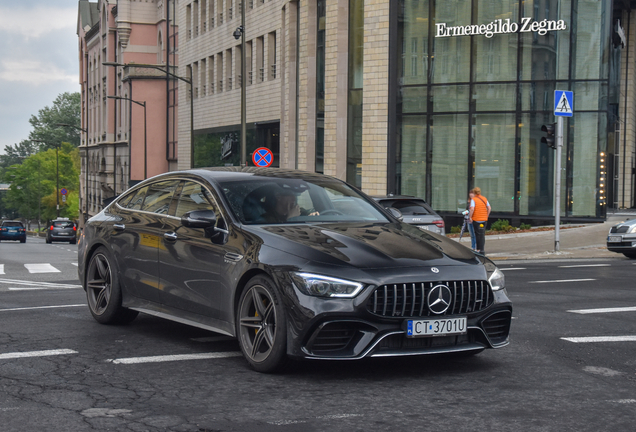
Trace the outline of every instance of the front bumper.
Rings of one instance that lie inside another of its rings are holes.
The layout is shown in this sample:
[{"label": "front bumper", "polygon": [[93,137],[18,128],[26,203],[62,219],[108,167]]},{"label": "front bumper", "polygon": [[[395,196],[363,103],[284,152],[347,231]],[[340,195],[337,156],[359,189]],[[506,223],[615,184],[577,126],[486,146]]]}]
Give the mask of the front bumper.
[{"label": "front bumper", "polygon": [[[612,252],[624,253],[625,252],[636,252],[636,234],[627,234],[613,233],[608,236],[607,241],[607,249]],[[610,239],[617,239],[620,238],[620,241],[610,241]]]},{"label": "front bumper", "polygon": [[329,312],[334,309],[333,300],[320,300],[311,302],[315,315],[311,320],[303,323],[293,313],[288,332],[288,355],[295,358],[334,360],[355,360],[370,357],[410,356],[458,352],[476,352],[491,348],[500,348],[509,344],[509,335],[512,316],[512,305],[504,290],[493,292],[492,304],[477,312],[468,312],[427,318],[451,318],[464,315],[467,319],[467,331],[463,334],[447,336],[406,337],[406,322],[410,319],[422,319],[418,316],[388,317],[380,317],[368,311],[369,294],[365,298],[348,300],[350,311],[346,313],[340,303],[338,312]]}]

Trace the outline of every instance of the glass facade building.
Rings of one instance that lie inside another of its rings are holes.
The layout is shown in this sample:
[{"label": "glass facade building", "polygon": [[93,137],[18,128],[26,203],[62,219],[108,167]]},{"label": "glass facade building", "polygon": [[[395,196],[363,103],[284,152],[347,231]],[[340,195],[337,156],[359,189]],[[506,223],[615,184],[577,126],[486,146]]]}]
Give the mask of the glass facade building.
[{"label": "glass facade building", "polygon": [[[388,142],[394,147],[395,176],[389,179],[389,189],[398,193],[425,197],[437,211],[449,214],[465,209],[468,191],[477,185],[489,200],[495,214],[522,219],[551,218],[554,208],[554,176],[557,171],[561,176],[561,214],[567,218],[604,218],[610,189],[613,130],[618,108],[618,83],[620,52],[611,42],[613,22],[611,1],[606,0],[398,0],[395,13],[397,59],[392,76],[396,103],[395,117],[397,132]],[[574,116],[564,121],[564,135],[561,170],[555,170],[555,151],[541,142],[541,125],[554,123],[554,90],[574,91]]]}]

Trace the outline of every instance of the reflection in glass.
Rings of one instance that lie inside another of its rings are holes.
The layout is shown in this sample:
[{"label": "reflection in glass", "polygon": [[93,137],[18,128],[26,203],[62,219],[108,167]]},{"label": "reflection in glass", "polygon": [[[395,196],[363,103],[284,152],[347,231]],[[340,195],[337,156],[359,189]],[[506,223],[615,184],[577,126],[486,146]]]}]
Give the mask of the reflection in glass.
[{"label": "reflection in glass", "polygon": [[515,136],[515,114],[482,114],[474,116],[473,137],[474,167],[474,186],[480,187],[482,192],[488,199],[493,211],[500,212],[514,212]]},{"label": "reflection in glass", "polygon": [[475,100],[476,110],[479,111],[514,111],[516,108],[516,94],[517,88],[516,84],[478,84],[473,87],[474,91],[473,99]]},{"label": "reflection in glass", "polygon": [[[470,77],[470,49],[471,37],[446,37],[435,39],[433,70],[433,83],[440,83],[468,82]],[[436,1],[435,14],[435,23],[457,23],[457,25],[467,25],[471,23],[471,8],[472,2],[469,0],[458,0],[454,1]]]},{"label": "reflection in glass", "polygon": [[436,210],[457,212],[465,210],[468,191],[468,185],[467,181],[468,175],[468,115],[435,115],[433,119],[431,130],[432,138],[432,201]]},{"label": "reflection in glass", "polygon": [[523,114],[520,126],[520,179],[519,214],[551,217],[553,213],[554,151],[540,141],[545,134],[540,130],[541,125],[553,122],[553,116],[540,114]]},{"label": "reflection in glass", "polygon": [[469,86],[465,85],[451,86],[436,86],[432,87],[432,92],[434,96],[433,101],[433,108],[435,112],[467,112],[469,108]]},{"label": "reflection in glass", "polygon": [[415,196],[424,197],[426,192],[425,182],[426,178],[426,116],[403,116],[400,129],[401,147],[401,159],[397,165],[398,175],[401,175],[401,193]]},{"label": "reflection in glass", "polygon": [[[482,37],[475,37],[473,50],[474,60],[474,81],[502,81],[515,80],[517,73],[517,33],[511,34],[500,34],[490,38]],[[477,10],[477,24],[485,24],[497,19],[517,21],[515,13],[518,9],[518,0],[498,0],[496,1],[481,1]]]},{"label": "reflection in glass", "polygon": [[596,187],[597,183],[597,167],[599,155],[598,148],[598,135],[599,113],[575,113],[574,118],[573,139],[572,143],[573,147],[573,172],[577,174],[572,177],[571,206],[573,215],[595,215],[597,196],[599,196],[599,192]]}]

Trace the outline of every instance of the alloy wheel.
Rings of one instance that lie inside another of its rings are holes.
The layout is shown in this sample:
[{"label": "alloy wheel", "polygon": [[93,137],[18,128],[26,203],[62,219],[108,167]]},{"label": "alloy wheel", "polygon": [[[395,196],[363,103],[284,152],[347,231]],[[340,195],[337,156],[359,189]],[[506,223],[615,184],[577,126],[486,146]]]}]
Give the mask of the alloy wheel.
[{"label": "alloy wheel", "polygon": [[254,362],[260,362],[266,360],[275,346],[276,340],[276,308],[272,297],[268,290],[260,285],[253,285],[249,290],[244,297],[239,310],[240,322],[240,336],[244,346],[245,352]]},{"label": "alloy wheel", "polygon": [[106,310],[110,301],[112,293],[112,282],[111,267],[106,257],[102,254],[98,252],[91,260],[88,271],[87,278],[87,296],[90,309],[97,315],[102,315]]}]

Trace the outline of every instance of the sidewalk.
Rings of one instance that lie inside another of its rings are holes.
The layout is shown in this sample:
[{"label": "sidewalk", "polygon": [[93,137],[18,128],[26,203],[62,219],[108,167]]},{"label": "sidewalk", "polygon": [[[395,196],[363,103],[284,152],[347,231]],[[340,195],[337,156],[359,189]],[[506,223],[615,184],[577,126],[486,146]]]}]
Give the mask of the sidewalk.
[{"label": "sidewalk", "polygon": [[[605,223],[585,224],[577,228],[560,229],[559,252],[555,252],[555,230],[513,234],[486,235],[485,249],[488,257],[494,261],[522,260],[563,259],[569,260],[574,259],[627,259],[622,254],[610,252],[606,249],[606,241],[609,230],[612,226],[628,219],[636,218],[636,209],[618,210],[608,216]],[[470,235],[461,238],[461,243],[470,247]]]}]

